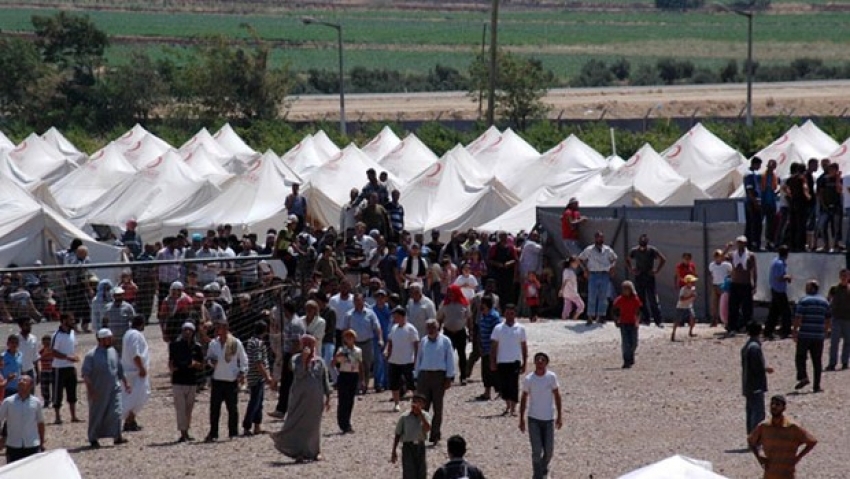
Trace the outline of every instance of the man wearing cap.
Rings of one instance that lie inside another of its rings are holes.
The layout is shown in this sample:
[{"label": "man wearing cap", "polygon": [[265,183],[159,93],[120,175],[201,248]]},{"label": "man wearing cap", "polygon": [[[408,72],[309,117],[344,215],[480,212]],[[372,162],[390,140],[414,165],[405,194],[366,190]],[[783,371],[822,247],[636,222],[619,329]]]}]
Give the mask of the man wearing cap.
[{"label": "man wearing cap", "polygon": [[[736,240],[734,247],[730,254],[730,258],[732,266],[731,281],[729,293],[728,318],[726,327],[728,336],[733,336],[741,328],[753,319],[753,295],[756,291],[757,281],[757,268],[755,255],[747,249],[747,236],[739,236]],[[731,242],[727,247],[727,251],[733,248]]]},{"label": "man wearing cap", "polygon": [[417,387],[417,393],[423,395],[426,399],[424,408],[430,410],[433,404],[433,421],[429,441],[435,443],[441,439],[441,427],[445,392],[450,388],[455,376],[454,350],[450,339],[440,332],[440,326],[436,319],[429,319],[426,324],[427,335],[420,340],[414,371]]},{"label": "man wearing cap", "polygon": [[[553,456],[554,448],[554,430],[562,428],[562,406],[558,380],[554,372],[548,370],[549,358],[547,354],[540,352],[534,355],[534,371],[526,375],[522,381],[522,394],[520,408],[519,430],[524,433],[528,429],[532,451],[533,479],[543,479],[548,477],[549,464]],[[528,412],[526,424],[526,411]]]},{"label": "man wearing cap", "polygon": [[608,305],[608,299],[611,289],[611,281],[618,258],[612,248],[604,243],[604,235],[601,231],[597,231],[594,236],[594,243],[583,250],[578,257],[584,267],[585,271],[589,272],[588,287],[587,316],[587,324],[590,325],[595,319],[604,324]]},{"label": "man wearing cap", "polygon": [[807,356],[811,357],[813,368],[813,392],[817,393],[821,392],[822,359],[825,337],[830,334],[831,326],[831,312],[829,304],[823,296],[819,295],[819,283],[815,280],[809,280],[805,287],[806,296],[799,300],[796,307],[796,313],[792,328],[792,337],[796,343],[795,362],[798,382],[794,389],[799,390],[810,384],[806,366]]},{"label": "man wearing cap", "polygon": [[388,363],[388,383],[393,397],[395,413],[399,411],[399,402],[402,395],[402,380],[406,390],[414,390],[414,379],[413,374],[414,366],[418,352],[420,336],[415,328],[405,320],[407,312],[402,306],[398,306],[393,309],[392,313],[394,324],[388,336],[385,355]]},{"label": "man wearing cap", "polygon": [[168,367],[171,374],[171,380],[177,424],[180,435],[178,442],[184,442],[194,440],[189,433],[197,388],[203,370],[204,356],[201,345],[195,341],[196,326],[191,322],[187,322],[182,325],[180,336],[175,338],[169,345]]},{"label": "man wearing cap", "polygon": [[113,289],[113,301],[106,306],[102,319],[102,327],[111,329],[113,336],[113,343],[116,350],[121,353],[123,345],[123,336],[130,328],[132,319],[136,314],[133,306],[123,300],[125,292],[121,285]]},{"label": "man wearing cap", "polygon": [[138,415],[148,400],[150,393],[150,383],[148,373],[150,359],[148,345],[143,333],[145,325],[144,317],[137,315],[131,319],[131,329],[125,333],[122,340],[121,361],[123,370],[131,389],[123,394],[122,399],[124,425],[122,431],[140,431],[141,427],[136,420]]},{"label": "man wearing cap", "polygon": [[[770,403],[771,419],[765,421],[758,425],[748,438],[748,443],[751,450],[764,470],[764,479],[794,478],[796,466],[816,445],[817,441],[812,434],[794,421],[783,415],[787,404],[784,396],[776,395],[771,398]],[[800,445],[805,447],[800,451]]]},{"label": "man wearing cap", "polygon": [[364,372],[363,393],[365,394],[368,389],[369,381],[374,363],[374,357],[373,338],[377,338],[379,342],[380,347],[383,348],[383,335],[379,321],[374,312],[369,308],[365,308],[365,301],[363,295],[359,293],[354,295],[354,309],[349,312],[343,321],[343,330],[351,329],[355,331],[357,339],[356,346],[362,349],[363,357],[362,359]]},{"label": "man wearing cap", "polygon": [[285,206],[289,214],[295,216],[298,221],[296,232],[300,233],[306,224],[307,208],[308,208],[306,198],[300,194],[300,183],[293,183],[291,187],[291,192],[285,199]]},{"label": "man wearing cap", "polygon": [[175,339],[179,334],[179,327],[188,318],[193,306],[193,299],[184,293],[184,288],[182,282],[176,281],[170,285],[169,294],[160,304],[158,314],[158,318],[164,341],[168,343]]},{"label": "man wearing cap", "polygon": [[99,439],[104,437],[113,438],[116,446],[127,442],[123,437],[121,427],[122,403],[121,384],[127,393],[131,392],[131,386],[125,377],[119,354],[112,346],[113,334],[108,328],[101,328],[96,335],[98,343],[96,347],[89,351],[84,358],[82,366],[82,376],[86,386],[89,405],[88,432],[88,439],[92,449],[100,448]]}]

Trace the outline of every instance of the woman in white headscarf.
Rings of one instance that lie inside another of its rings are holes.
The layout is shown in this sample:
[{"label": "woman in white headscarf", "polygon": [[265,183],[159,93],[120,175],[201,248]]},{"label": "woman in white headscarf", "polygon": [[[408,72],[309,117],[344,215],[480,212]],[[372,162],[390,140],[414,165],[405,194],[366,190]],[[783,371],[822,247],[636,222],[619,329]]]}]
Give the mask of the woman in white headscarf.
[{"label": "woman in white headscarf", "polygon": [[113,285],[112,281],[108,279],[103,279],[98,282],[96,293],[91,304],[91,311],[90,315],[91,321],[91,327],[93,331],[97,331],[101,329],[102,322],[102,318],[106,309],[107,305],[113,301],[113,297],[112,293]]}]

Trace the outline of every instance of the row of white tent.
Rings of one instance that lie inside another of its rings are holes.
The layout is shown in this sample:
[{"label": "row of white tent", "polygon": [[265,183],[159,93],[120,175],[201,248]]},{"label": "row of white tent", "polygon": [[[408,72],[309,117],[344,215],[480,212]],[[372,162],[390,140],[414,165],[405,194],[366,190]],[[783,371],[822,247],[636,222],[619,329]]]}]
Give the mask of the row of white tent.
[{"label": "row of white tent", "polygon": [[[48,211],[49,217],[75,228],[74,235],[97,224],[121,228],[127,220],[135,219],[144,237],[151,239],[183,229],[202,230],[224,223],[258,232],[283,225],[287,214],[283,202],[293,183],[301,183],[314,222],[336,226],[351,189],[363,186],[367,168],[389,172],[389,186],[400,190],[407,228],[415,232],[476,227],[486,230],[529,228],[534,223],[537,206],[562,206],[573,196],[586,206],[633,205],[689,205],[698,199],[740,196],[747,158],[698,123],[666,150],[658,153],[647,143],[627,161],[602,155],[572,135],[542,155],[512,130],[489,129],[467,146],[458,145],[439,158],[412,133],[402,140],[388,126],[361,148],[351,144],[341,149],[322,131],[309,135],[281,157],[270,150],[262,154],[249,147],[228,124],[213,134],[204,128],[177,149],[138,125],[90,156],[80,151],[54,127],[42,135],[31,134],[17,146],[0,132],[0,205],[15,203],[17,210]],[[778,160],[780,175],[786,175],[792,162],[829,157],[843,165],[850,161],[849,142],[839,144],[810,121],[792,128],[757,155]],[[12,234],[8,221],[0,220],[0,245]],[[8,258],[0,246],[0,261]]]}]

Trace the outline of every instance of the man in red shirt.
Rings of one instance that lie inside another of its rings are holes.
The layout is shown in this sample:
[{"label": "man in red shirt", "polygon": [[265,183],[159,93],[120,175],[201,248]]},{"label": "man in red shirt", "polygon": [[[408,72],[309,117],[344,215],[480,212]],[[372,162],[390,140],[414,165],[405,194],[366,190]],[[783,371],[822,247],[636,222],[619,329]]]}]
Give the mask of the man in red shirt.
[{"label": "man in red shirt", "polygon": [[561,227],[562,239],[568,255],[574,256],[579,254],[581,250],[579,243],[578,229],[580,224],[587,219],[582,217],[578,209],[579,205],[577,198],[573,197],[569,201],[562,214],[561,221]]}]

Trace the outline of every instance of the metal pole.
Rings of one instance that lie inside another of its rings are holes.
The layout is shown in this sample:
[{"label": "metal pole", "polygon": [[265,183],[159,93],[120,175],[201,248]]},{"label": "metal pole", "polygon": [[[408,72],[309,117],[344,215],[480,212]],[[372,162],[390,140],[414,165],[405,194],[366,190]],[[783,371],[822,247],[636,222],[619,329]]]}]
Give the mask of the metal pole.
[{"label": "metal pole", "polygon": [[751,12],[746,15],[748,20],[748,44],[747,67],[747,102],[746,125],[749,129],[753,126],[752,105],[752,94],[753,72],[753,59],[752,55],[753,49],[753,14]]},{"label": "metal pole", "polygon": [[344,93],[345,88],[344,81],[344,59],[342,33],[342,25],[338,24],[336,27],[338,33],[339,67],[339,77],[340,99],[340,131],[343,136],[347,135]]},{"label": "metal pole", "polygon": [[[482,24],[483,27],[481,45],[481,60],[484,60],[486,44],[487,22]],[[482,116],[483,102],[483,95],[484,93],[483,88],[479,89],[478,108],[478,119],[480,120]]]},{"label": "metal pole", "polygon": [[488,126],[493,126],[495,122],[495,96],[497,72],[497,50],[498,40],[497,33],[499,0],[492,0],[491,18],[490,59],[488,97],[487,122]]}]

